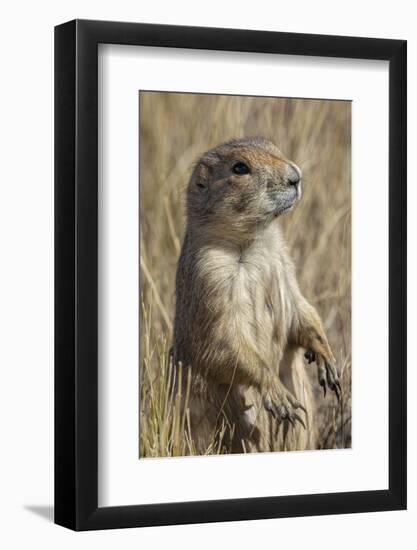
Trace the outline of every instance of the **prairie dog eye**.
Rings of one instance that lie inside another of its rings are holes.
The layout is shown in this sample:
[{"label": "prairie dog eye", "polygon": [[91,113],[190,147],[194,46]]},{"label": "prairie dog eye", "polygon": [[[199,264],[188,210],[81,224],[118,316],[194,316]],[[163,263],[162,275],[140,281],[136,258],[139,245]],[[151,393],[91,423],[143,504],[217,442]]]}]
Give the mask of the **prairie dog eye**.
[{"label": "prairie dog eye", "polygon": [[245,163],[241,162],[238,162],[234,164],[232,168],[233,173],[237,175],[244,175],[249,173],[249,168]]}]

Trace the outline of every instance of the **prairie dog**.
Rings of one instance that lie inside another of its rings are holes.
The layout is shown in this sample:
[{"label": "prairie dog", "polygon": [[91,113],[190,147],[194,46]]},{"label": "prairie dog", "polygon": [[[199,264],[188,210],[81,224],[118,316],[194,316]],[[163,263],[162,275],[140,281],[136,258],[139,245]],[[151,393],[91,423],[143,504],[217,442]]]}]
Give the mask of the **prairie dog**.
[{"label": "prairie dog", "polygon": [[277,218],[294,206],[301,197],[301,170],[285,157],[272,142],[259,137],[229,141],[203,154],[195,166],[187,188],[187,226],[177,269],[176,286],[176,308],[172,354],[174,366],[180,364],[191,369],[192,379],[190,402],[191,431],[199,452],[204,452],[209,442],[220,433],[233,452],[315,448],[314,403],[309,380],[305,371],[304,357],[317,363],[318,381],[325,391],[327,386],[340,396],[340,386],[334,358],[318,314],[300,292],[295,273]]}]

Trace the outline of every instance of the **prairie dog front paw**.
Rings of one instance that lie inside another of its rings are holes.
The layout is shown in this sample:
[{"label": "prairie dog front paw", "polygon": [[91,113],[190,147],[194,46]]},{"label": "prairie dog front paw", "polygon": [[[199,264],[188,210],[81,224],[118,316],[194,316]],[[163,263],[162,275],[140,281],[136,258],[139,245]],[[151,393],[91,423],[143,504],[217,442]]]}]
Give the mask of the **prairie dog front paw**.
[{"label": "prairie dog front paw", "polygon": [[341,395],[341,388],[340,381],[333,355],[328,360],[322,353],[318,353],[311,349],[307,349],[305,356],[309,364],[316,361],[317,369],[318,381],[324,392],[324,398],[326,394],[327,387],[334,391],[339,402]]},{"label": "prairie dog front paw", "polygon": [[263,404],[265,409],[279,422],[286,421],[290,422],[294,427],[296,422],[298,422],[306,429],[305,423],[296,411],[296,409],[302,409],[306,415],[307,413],[305,407],[285,388],[280,381],[279,384],[267,393],[263,398]]}]

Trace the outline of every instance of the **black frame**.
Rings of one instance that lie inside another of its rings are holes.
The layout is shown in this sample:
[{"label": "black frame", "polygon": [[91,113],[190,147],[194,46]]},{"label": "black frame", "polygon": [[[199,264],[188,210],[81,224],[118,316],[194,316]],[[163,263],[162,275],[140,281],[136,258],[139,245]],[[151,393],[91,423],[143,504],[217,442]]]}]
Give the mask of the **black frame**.
[{"label": "black frame", "polygon": [[[204,28],[95,21],[76,20],[55,27],[55,507],[55,523],[76,530],[84,530],[332,514],[406,509],[406,41],[212,28]],[[382,60],[389,60],[389,489],[330,494],[318,494],[98,508],[97,446],[98,418],[97,286],[98,200],[98,103],[97,52],[99,43],[168,47]]]}]

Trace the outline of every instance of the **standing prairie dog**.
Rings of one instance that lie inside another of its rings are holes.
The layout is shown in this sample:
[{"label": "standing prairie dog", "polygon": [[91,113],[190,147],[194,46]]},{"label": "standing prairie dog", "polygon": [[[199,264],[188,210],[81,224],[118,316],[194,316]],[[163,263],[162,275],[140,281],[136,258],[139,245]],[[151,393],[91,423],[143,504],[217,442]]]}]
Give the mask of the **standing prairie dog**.
[{"label": "standing prairie dog", "polygon": [[174,366],[183,365],[191,370],[191,390],[188,404],[191,423],[191,433],[198,453],[205,453],[211,441],[220,435],[226,447],[233,452],[315,448],[314,401],[305,366],[304,356],[317,364],[319,384],[326,390],[327,385],[339,398],[340,386],[335,361],[318,314],[301,294],[289,254],[277,221],[279,216],[292,208],[301,196],[301,170],[284,156],[273,143],[263,138],[247,138],[227,142],[203,154],[195,166],[187,190],[187,226],[177,270],[176,285],[176,310],[172,353]]}]

